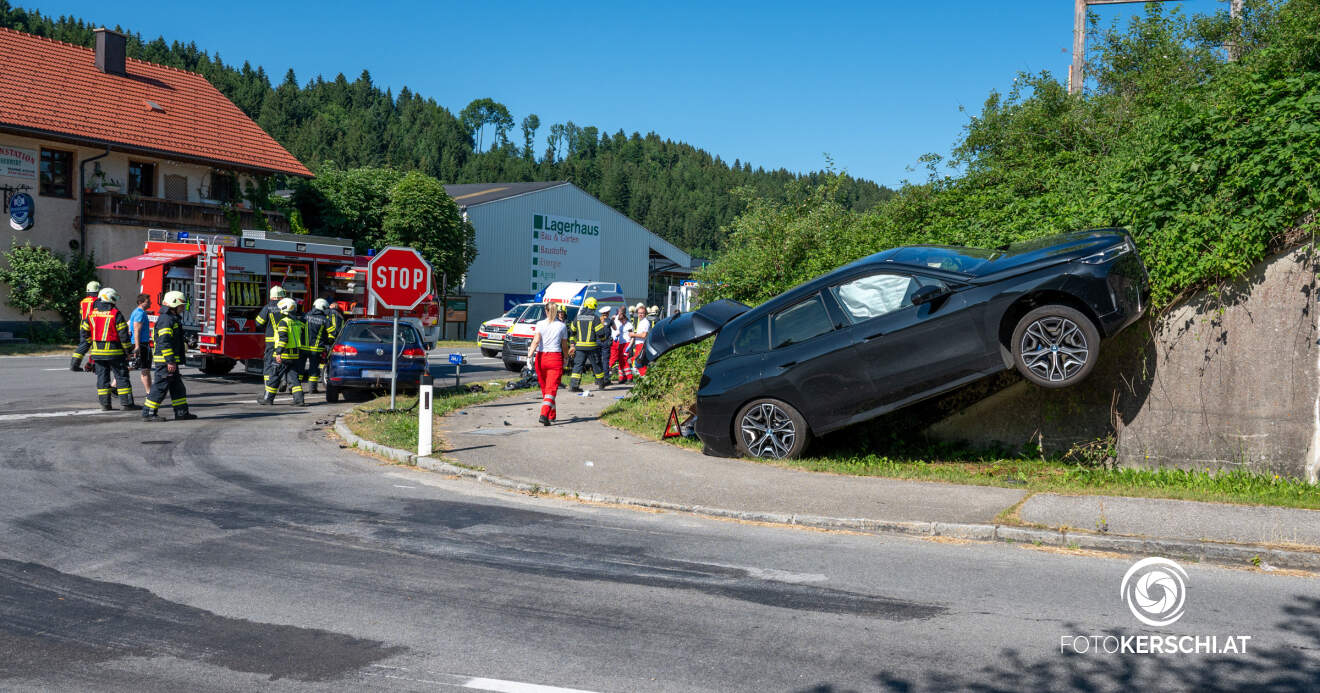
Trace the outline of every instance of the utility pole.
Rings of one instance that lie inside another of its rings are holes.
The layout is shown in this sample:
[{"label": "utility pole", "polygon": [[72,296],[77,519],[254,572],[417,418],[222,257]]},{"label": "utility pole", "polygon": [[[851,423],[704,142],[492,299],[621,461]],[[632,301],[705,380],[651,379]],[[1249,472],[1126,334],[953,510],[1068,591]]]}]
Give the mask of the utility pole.
[{"label": "utility pole", "polygon": [[[1169,2],[1178,0],[1074,0],[1074,30],[1072,60],[1068,80],[1068,94],[1080,94],[1083,90],[1085,76],[1084,72],[1086,44],[1087,15],[1089,6],[1098,5],[1141,4],[1148,2]],[[1229,0],[1231,17],[1235,20],[1241,16],[1244,0]],[[1235,42],[1227,46],[1230,61],[1239,58],[1240,49]]]}]

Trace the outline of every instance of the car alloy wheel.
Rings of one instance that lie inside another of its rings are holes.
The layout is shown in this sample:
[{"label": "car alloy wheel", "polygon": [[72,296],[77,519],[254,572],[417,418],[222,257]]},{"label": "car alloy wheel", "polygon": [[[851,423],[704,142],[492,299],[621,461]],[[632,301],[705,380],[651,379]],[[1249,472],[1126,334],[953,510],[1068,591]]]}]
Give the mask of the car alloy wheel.
[{"label": "car alloy wheel", "polygon": [[1014,356],[1019,372],[1033,382],[1044,387],[1064,387],[1079,381],[1092,371],[1098,352],[1099,335],[1092,322],[1079,312],[1066,306],[1046,306],[1031,311],[1021,319],[1014,333]]},{"label": "car alloy wheel", "polygon": [[774,459],[796,458],[800,454],[809,437],[804,420],[793,408],[777,400],[763,399],[752,402],[739,412],[737,423],[738,446],[743,453],[755,457]]}]

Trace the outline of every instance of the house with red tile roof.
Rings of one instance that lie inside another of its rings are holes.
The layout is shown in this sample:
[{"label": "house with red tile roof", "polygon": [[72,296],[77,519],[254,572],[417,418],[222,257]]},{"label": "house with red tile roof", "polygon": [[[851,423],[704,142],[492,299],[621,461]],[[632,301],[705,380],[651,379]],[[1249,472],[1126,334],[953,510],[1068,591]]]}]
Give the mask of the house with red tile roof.
[{"label": "house with red tile roof", "polygon": [[[93,49],[0,28],[0,192],[5,206],[0,211],[0,248],[27,241],[64,253],[82,252],[107,261],[140,253],[150,229],[195,233],[227,232],[235,220],[240,227],[288,231],[288,221],[282,214],[254,210],[242,197],[248,183],[273,176],[308,178],[313,174],[200,74],[127,58],[124,35],[98,28]],[[128,299],[137,293],[137,276],[126,272],[106,272],[100,280]],[[29,218],[10,219],[10,200],[21,193],[32,200]],[[24,319],[3,302],[7,289],[0,286],[0,323]]]}]

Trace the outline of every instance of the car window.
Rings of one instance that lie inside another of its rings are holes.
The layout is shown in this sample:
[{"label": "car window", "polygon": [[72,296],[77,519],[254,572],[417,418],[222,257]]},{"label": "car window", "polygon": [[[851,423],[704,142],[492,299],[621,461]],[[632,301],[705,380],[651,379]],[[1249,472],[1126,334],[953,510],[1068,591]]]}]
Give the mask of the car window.
[{"label": "car window", "polygon": [[502,317],[504,317],[516,319],[521,313],[527,309],[527,306],[523,305],[517,305],[506,312]]},{"label": "car window", "polygon": [[832,290],[839,304],[854,324],[890,313],[912,305],[911,296],[922,284],[910,276],[887,273],[881,273],[864,276],[835,287]]},{"label": "car window", "polygon": [[[393,326],[389,324],[361,323],[354,324],[350,323],[345,330],[344,337],[339,341],[389,344],[392,340]],[[401,322],[399,326],[399,336],[402,343],[413,344],[421,341],[412,325]]]},{"label": "car window", "polygon": [[778,313],[772,317],[772,348],[778,348],[806,341],[834,329],[834,324],[826,310],[819,294]]},{"label": "car window", "polygon": [[735,338],[733,347],[736,354],[750,354],[764,352],[768,347],[768,341],[767,319],[763,318],[743,327]]},{"label": "car window", "polygon": [[517,322],[524,324],[534,324],[544,319],[545,315],[544,305],[539,304],[533,304],[527,308]]}]

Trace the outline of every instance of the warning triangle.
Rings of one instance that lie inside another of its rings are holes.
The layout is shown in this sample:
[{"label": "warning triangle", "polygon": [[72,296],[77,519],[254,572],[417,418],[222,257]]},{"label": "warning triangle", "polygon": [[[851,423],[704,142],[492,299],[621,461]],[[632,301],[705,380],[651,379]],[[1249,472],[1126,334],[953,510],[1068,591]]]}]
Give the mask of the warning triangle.
[{"label": "warning triangle", "polygon": [[664,438],[681,437],[681,432],[677,414],[676,407],[672,407],[665,430],[662,437]]}]

